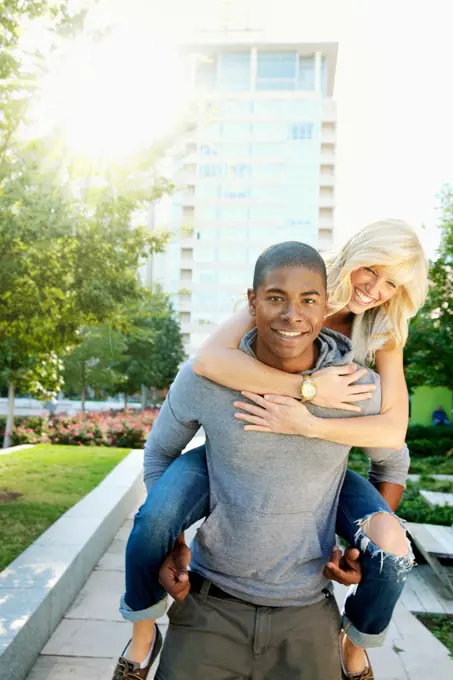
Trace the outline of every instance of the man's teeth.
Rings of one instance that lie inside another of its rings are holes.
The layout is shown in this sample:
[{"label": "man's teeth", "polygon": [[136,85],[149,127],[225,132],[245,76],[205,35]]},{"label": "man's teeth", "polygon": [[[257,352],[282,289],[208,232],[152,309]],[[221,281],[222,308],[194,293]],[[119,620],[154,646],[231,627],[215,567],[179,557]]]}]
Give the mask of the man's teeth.
[{"label": "man's teeth", "polygon": [[301,333],[303,332],[294,332],[286,331],[276,330],[277,333],[282,336],[287,337],[297,337],[303,334]]},{"label": "man's teeth", "polygon": [[365,304],[369,304],[375,301],[374,300],[374,299],[366,295],[359,290],[357,289],[355,290],[357,299]]}]

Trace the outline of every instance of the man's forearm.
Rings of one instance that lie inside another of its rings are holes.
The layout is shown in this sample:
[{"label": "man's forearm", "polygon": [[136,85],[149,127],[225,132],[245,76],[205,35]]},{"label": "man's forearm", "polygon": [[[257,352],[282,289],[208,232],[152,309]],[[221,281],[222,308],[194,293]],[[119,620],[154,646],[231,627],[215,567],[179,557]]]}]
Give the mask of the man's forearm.
[{"label": "man's forearm", "polygon": [[404,489],[401,485],[388,482],[376,482],[374,485],[379,492],[387,503],[390,508],[393,512],[396,512],[398,506],[402,496]]}]

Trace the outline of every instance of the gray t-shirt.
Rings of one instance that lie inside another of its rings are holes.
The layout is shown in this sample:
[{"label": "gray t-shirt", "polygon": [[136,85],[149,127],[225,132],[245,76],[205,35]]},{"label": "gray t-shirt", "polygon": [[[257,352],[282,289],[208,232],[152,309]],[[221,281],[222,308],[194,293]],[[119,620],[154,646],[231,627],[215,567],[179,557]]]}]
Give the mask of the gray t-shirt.
[{"label": "gray t-shirt", "polygon": [[[199,530],[192,546],[191,567],[229,593],[252,603],[267,606],[291,606],[312,604],[324,598],[322,592],[329,584],[322,573],[335,541],[335,526],[339,493],[345,474],[350,446],[299,436],[246,432],[242,424],[233,417],[235,400],[242,399],[240,393],[195,375],[188,362],[181,369],[154,424],[145,448],[145,480],[148,490],[191,440],[201,425],[205,430],[210,489],[210,515]],[[385,449],[366,449],[372,463],[371,475],[374,481],[388,481],[404,485],[407,477],[409,456],[406,447],[400,451]],[[319,356],[313,371],[329,365],[344,365],[352,360],[351,342],[340,334],[324,329],[318,337]],[[361,404],[363,415],[379,414],[381,399],[378,375],[371,371],[360,381],[377,384],[372,398]],[[322,409],[311,404],[309,410],[319,417],[350,417],[353,413],[332,409]],[[251,355],[256,333],[255,329],[244,337],[240,348]]]}]

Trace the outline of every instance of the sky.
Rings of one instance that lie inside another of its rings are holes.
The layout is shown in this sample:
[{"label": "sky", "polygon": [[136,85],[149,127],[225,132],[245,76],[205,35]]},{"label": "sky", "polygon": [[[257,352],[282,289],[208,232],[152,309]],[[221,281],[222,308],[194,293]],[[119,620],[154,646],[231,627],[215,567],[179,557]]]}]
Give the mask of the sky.
[{"label": "sky", "polygon": [[[444,183],[453,182],[453,43],[451,36],[453,21],[453,3],[449,0],[336,0],[281,0],[265,10],[265,3],[250,0],[247,19],[276,37],[290,35],[306,41],[338,41],[339,49],[334,95],[338,112],[336,241],[340,242],[366,224],[385,217],[404,219],[419,229],[425,247],[431,256],[438,242],[438,196]],[[230,1],[230,16],[237,12],[237,3]],[[214,0],[208,0],[212,13]]]},{"label": "sky", "polygon": [[[158,39],[167,46],[188,39],[193,29],[217,27],[228,21],[230,25],[261,30],[272,38],[302,41],[337,41],[339,49],[334,95],[338,109],[336,240],[338,245],[365,224],[387,217],[406,220],[418,230],[428,254],[432,255],[438,242],[437,218],[439,201],[438,196],[444,183],[453,183],[453,60],[453,41],[450,36],[453,23],[453,2],[449,0],[350,0],[282,0],[271,5],[260,0],[190,0],[101,0],[92,14],[94,23],[100,27],[115,19],[132,41],[125,48],[125,55],[133,42],[133,25],[140,26],[142,40],[150,45]],[[139,91],[154,65],[161,71],[165,58],[159,59],[155,49],[151,67],[145,64],[135,91]]]}]

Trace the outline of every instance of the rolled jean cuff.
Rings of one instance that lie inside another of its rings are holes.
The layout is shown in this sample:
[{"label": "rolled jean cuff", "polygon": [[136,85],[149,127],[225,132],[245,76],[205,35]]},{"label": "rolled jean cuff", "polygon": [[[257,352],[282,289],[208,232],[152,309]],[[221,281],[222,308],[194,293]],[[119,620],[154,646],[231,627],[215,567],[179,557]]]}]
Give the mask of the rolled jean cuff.
[{"label": "rolled jean cuff", "polygon": [[374,648],[383,647],[389,626],[387,626],[384,630],[377,634],[361,633],[343,612],[342,619],[342,628],[352,642],[356,645],[362,648]]},{"label": "rolled jean cuff", "polygon": [[119,610],[124,619],[128,621],[134,622],[157,619],[165,615],[167,608],[168,600],[167,596],[155,604],[145,609],[136,611],[132,610],[126,603],[124,594],[123,594],[120,601],[120,606]]}]

